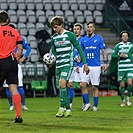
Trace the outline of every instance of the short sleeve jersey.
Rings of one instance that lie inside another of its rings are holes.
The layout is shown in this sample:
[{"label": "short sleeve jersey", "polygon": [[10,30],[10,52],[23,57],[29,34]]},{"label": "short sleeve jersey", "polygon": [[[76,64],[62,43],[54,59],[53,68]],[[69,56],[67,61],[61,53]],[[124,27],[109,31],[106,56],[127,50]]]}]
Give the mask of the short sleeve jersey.
[{"label": "short sleeve jersey", "polygon": [[[31,51],[31,48],[25,39],[22,37],[22,45],[25,50],[24,54],[23,52],[24,55],[23,55],[25,58],[28,57]],[[16,54],[18,50],[18,49],[16,47],[15,52]]]},{"label": "short sleeve jersey", "polygon": [[84,51],[84,52],[88,66],[98,66],[102,65],[100,63],[100,51],[101,49],[105,49],[106,47],[102,38],[102,37],[96,34],[91,38],[87,35],[82,38],[81,46],[83,51]]},{"label": "short sleeve jersey", "polygon": [[[114,49],[112,55],[112,57],[117,57],[118,59],[118,71],[123,71],[124,72],[129,70],[133,70],[133,55],[132,57],[133,53],[133,43],[129,42],[126,44],[125,44],[122,42],[121,42],[117,44]],[[121,58],[118,56],[122,53],[126,54],[126,58]]]},{"label": "short sleeve jersey", "polygon": [[73,64],[74,60],[74,46],[79,45],[79,43],[77,39],[75,34],[72,32],[66,30],[61,34],[54,34],[51,40],[52,52],[56,57],[56,68],[60,68],[66,66],[71,66],[69,67],[73,66],[74,62]]},{"label": "short sleeve jersey", "polygon": [[0,59],[9,57],[11,52],[12,53],[13,53],[15,57],[14,49],[15,50],[17,44],[22,44],[22,38],[19,32],[15,29],[7,25],[8,26],[4,25],[6,26],[0,26]]}]

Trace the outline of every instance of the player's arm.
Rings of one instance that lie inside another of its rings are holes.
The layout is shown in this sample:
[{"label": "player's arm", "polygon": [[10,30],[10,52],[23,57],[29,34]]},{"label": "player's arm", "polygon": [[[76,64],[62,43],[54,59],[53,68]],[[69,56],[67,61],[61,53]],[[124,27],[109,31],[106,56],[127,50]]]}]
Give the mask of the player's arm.
[{"label": "player's arm", "polygon": [[18,50],[16,54],[16,56],[17,54],[16,59],[19,61],[22,56],[23,50],[22,42],[23,44],[22,39],[22,37],[18,31],[17,38],[16,47]]},{"label": "player's arm", "polygon": [[16,59],[19,60],[20,60],[20,59],[22,56],[23,49],[22,44],[18,42],[16,47],[17,47],[18,50]]},{"label": "player's arm", "polygon": [[86,64],[86,60],[83,52],[80,46],[75,34],[70,32],[69,35],[70,39],[72,43],[77,49],[80,56],[82,60],[83,64]]},{"label": "player's arm", "polygon": [[23,39],[23,48],[26,50],[23,56],[26,58],[28,57],[31,51],[31,47],[29,45],[26,41],[26,40]]},{"label": "player's arm", "polygon": [[84,53],[80,46],[81,45],[76,45],[76,47],[78,51],[82,61],[84,65],[84,70],[86,73],[87,75],[89,72],[90,71],[86,62],[86,57],[85,59]]},{"label": "player's arm", "polygon": [[88,74],[90,70],[89,69],[87,64],[86,63],[86,59],[84,55],[84,53],[80,46],[75,34],[73,34],[71,33],[69,37],[71,38],[71,41],[73,45],[77,48],[79,54],[84,65],[84,70],[86,73],[87,74]]},{"label": "player's arm", "polygon": [[25,50],[26,50],[24,54],[23,53],[23,57],[18,61],[22,62],[27,58],[31,51],[31,49],[29,45],[26,41],[26,40],[23,39],[23,44],[22,45]]},{"label": "player's arm", "polygon": [[132,46],[128,53],[128,57],[132,60],[130,61],[133,61],[133,43]]},{"label": "player's arm", "polygon": [[102,67],[103,70],[106,71],[108,67],[107,65],[108,61],[106,51],[106,49],[102,49],[101,51],[102,51],[104,62],[103,60],[104,64]]},{"label": "player's arm", "polygon": [[119,58],[118,51],[118,46],[117,44],[114,48],[114,49],[112,53],[111,58]]},{"label": "player's arm", "polygon": [[[50,51],[56,58],[56,53],[55,48],[54,41],[55,40],[51,39],[51,51]],[[54,61],[54,64],[48,65],[46,64],[48,68],[51,68],[55,63]]]},{"label": "player's arm", "polygon": [[101,49],[104,61],[104,64],[107,64],[108,60],[107,58],[106,49],[102,49],[102,51]]},{"label": "player's arm", "polygon": [[76,45],[76,47],[78,51],[80,56],[83,63],[84,64],[86,64],[86,59],[84,55],[84,53],[80,46],[81,45]]},{"label": "player's arm", "polygon": [[54,41],[55,40],[51,39],[51,45],[52,55],[53,53],[56,58],[56,52],[55,48]]}]

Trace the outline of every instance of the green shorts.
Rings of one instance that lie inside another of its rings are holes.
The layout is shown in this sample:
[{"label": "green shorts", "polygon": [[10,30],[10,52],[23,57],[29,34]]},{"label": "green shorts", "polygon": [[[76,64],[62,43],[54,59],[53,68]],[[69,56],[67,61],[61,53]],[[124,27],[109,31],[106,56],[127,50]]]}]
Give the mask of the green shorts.
[{"label": "green shorts", "polygon": [[130,71],[123,71],[125,72],[122,71],[118,72],[118,82],[124,81],[124,82],[128,80],[126,79],[132,78],[133,80],[133,70],[128,70]]},{"label": "green shorts", "polygon": [[68,81],[70,77],[73,70],[73,67],[67,66],[65,66],[61,68],[56,68],[56,86],[59,86],[59,80],[62,78],[66,80],[67,81]]}]

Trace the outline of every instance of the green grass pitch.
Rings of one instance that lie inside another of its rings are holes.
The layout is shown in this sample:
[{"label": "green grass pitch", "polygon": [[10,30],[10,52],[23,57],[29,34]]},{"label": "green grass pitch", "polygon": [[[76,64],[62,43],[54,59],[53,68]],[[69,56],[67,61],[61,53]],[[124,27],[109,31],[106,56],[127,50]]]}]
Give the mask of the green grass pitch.
[{"label": "green grass pitch", "polygon": [[[126,107],[120,107],[120,98],[119,96],[113,97],[108,97],[110,96],[106,97],[100,97],[99,100],[99,110],[98,112],[94,112],[93,113],[92,108],[86,112],[81,111],[82,104],[82,100],[81,97],[75,97],[73,103],[73,105],[72,116],[67,118],[56,118],[55,115],[57,112],[59,105],[59,99],[58,97],[50,98],[26,98],[27,107],[29,108],[29,111],[22,111],[23,123],[21,124],[13,123],[13,120],[15,116],[15,111],[9,111],[9,107],[8,102],[6,98],[0,99],[0,133],[132,133],[133,131],[133,105],[130,107],[124,106]],[[90,99],[92,103],[92,96]],[[133,102],[133,97],[132,100]]]}]

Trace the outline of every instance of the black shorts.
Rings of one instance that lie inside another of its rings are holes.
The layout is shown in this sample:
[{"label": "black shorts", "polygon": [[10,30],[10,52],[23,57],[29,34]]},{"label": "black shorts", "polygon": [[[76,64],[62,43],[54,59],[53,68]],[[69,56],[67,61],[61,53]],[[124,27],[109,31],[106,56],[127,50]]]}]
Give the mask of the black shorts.
[{"label": "black shorts", "polygon": [[12,58],[10,55],[9,57],[2,59],[0,59],[0,87],[2,87],[5,79],[7,81],[5,82],[9,85],[10,84],[17,84],[18,86],[18,63],[16,59],[12,59]]}]

